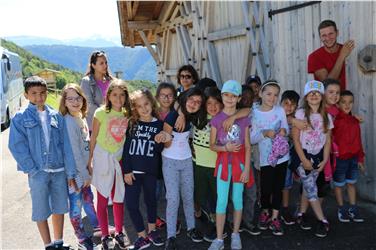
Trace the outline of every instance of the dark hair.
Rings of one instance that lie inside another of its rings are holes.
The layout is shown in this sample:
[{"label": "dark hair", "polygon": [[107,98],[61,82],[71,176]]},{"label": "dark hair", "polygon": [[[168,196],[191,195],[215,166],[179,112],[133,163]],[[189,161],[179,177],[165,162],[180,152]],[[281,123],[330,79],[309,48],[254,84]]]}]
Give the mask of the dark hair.
[{"label": "dark hair", "polygon": [[286,99],[291,101],[291,102],[296,104],[297,105],[298,105],[300,97],[298,93],[296,91],[292,90],[288,90],[284,91],[281,97],[281,104],[285,99],[286,101]]},{"label": "dark hair", "polygon": [[[205,96],[203,92],[203,91],[196,87],[189,89],[184,92],[179,96],[178,101],[179,106],[187,121],[192,122],[192,124],[198,128],[198,129],[202,129],[206,126],[207,122],[206,107],[205,109],[206,100]],[[189,113],[186,109],[186,103],[189,97],[191,97],[192,96],[200,96],[202,101],[199,110],[195,113]]]},{"label": "dark hair", "polygon": [[340,95],[341,97],[344,96],[352,96],[354,99],[354,97],[353,93],[349,90],[345,90],[341,91]]},{"label": "dark hair", "polygon": [[217,87],[217,84],[213,79],[205,77],[205,78],[200,79],[195,86],[203,91],[205,91],[207,88],[212,87]]},{"label": "dark hair", "polygon": [[320,30],[327,27],[334,27],[335,31],[337,31],[337,27],[335,22],[331,20],[325,20],[323,21],[319,24],[318,29],[319,34],[320,34]]},{"label": "dark hair", "polygon": [[[237,107],[238,109],[243,108],[248,108],[252,107],[254,97],[254,93],[250,85],[242,85],[242,93],[240,102],[237,105]],[[246,100],[246,94],[250,94],[250,100]],[[245,102],[248,101],[250,102],[250,105],[246,105]]]},{"label": "dark hair", "polygon": [[247,85],[249,85],[254,82],[257,83],[258,86],[261,86],[262,85],[260,77],[256,75],[249,75],[246,80],[245,83]]},{"label": "dark hair", "polygon": [[160,91],[163,89],[167,88],[171,90],[174,96],[174,100],[176,100],[177,94],[177,92],[175,86],[171,83],[167,82],[163,82],[159,84],[156,91],[156,97],[158,98],[159,94],[160,96]]},{"label": "dark hair", "polygon": [[207,101],[209,98],[210,97],[217,100],[218,102],[222,103],[222,98],[221,91],[217,88],[219,87],[210,87],[206,88],[204,92],[206,99]]},{"label": "dark hair", "polygon": [[325,85],[324,86],[325,91],[328,87],[328,86],[333,85],[338,85],[340,88],[340,82],[338,80],[330,78],[328,78],[324,80],[321,82]]},{"label": "dark hair", "polygon": [[198,73],[197,72],[194,68],[193,66],[188,64],[189,65],[184,65],[180,67],[177,73],[177,82],[180,86],[181,85],[180,80],[180,75],[182,71],[189,71],[192,76],[193,81],[193,85],[195,85],[199,79]]},{"label": "dark hair", "polygon": [[39,86],[44,87],[47,89],[47,85],[46,81],[42,78],[38,76],[30,76],[32,77],[28,77],[24,82],[24,91],[27,93],[30,88],[33,87]]},{"label": "dark hair", "polygon": [[[96,64],[99,57],[104,57],[106,60],[107,63],[107,56],[104,51],[93,51],[89,58],[89,63],[87,72],[85,73],[86,77],[88,75],[94,75],[95,71],[93,67],[92,68],[92,64]],[[113,78],[110,74],[107,66],[107,72],[106,70],[105,76],[106,78],[111,79]]]}]

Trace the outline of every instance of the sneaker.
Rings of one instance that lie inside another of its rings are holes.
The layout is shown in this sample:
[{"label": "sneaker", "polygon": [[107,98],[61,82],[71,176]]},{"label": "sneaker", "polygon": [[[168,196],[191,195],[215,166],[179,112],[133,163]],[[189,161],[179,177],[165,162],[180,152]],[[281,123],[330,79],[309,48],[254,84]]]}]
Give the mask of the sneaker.
[{"label": "sneaker", "polygon": [[210,250],[223,250],[224,248],[224,241],[219,239],[215,239],[211,244],[209,248],[207,249]]},{"label": "sneaker", "polygon": [[282,208],[281,211],[281,218],[285,225],[291,225],[295,224],[295,220],[294,219],[291,215],[288,209],[289,208]]},{"label": "sneaker", "polygon": [[250,224],[250,226],[248,226],[245,224],[243,224],[242,229],[243,227],[243,231],[248,233],[254,236],[256,236],[261,234],[261,232],[257,225]]},{"label": "sneaker", "polygon": [[310,224],[309,224],[307,220],[306,215],[305,213],[300,213],[302,214],[298,214],[296,221],[298,225],[299,223],[300,228],[304,230],[310,230],[312,228]]},{"label": "sneaker", "polygon": [[357,207],[353,206],[355,207],[350,207],[348,211],[348,214],[351,219],[355,222],[364,222],[364,220],[360,215]]},{"label": "sneaker", "polygon": [[156,227],[157,229],[161,229],[165,227],[166,223],[167,222],[163,219],[159,217],[157,217],[156,222]]},{"label": "sneaker", "polygon": [[98,237],[99,239],[102,235],[100,227],[96,227],[94,228],[93,229],[93,237]]},{"label": "sneaker", "polygon": [[343,207],[342,208],[338,208],[337,214],[338,218],[339,221],[345,223],[350,222],[350,217],[348,211],[348,210]]},{"label": "sneaker", "polygon": [[90,238],[86,238],[83,242],[80,243],[79,241],[78,246],[78,250],[94,250],[96,248],[96,244],[94,244]]},{"label": "sneaker", "polygon": [[212,222],[211,224],[210,222],[209,227],[207,231],[204,235],[203,239],[208,242],[212,242],[216,239],[217,235],[216,231],[216,227]]},{"label": "sneaker", "polygon": [[105,250],[114,249],[115,245],[114,240],[113,242],[113,238],[108,235],[108,236],[105,237],[101,240],[102,244],[102,249]]},{"label": "sneaker", "polygon": [[164,244],[164,242],[161,237],[157,230],[155,230],[151,231],[148,235],[148,237],[147,237],[149,241],[153,243],[153,245],[158,246],[163,246]]},{"label": "sneaker", "polygon": [[54,246],[53,246],[55,250],[74,250],[74,248],[73,248],[68,244],[63,244],[63,242],[58,244],[54,244]]},{"label": "sneaker", "polygon": [[271,229],[273,234],[277,236],[280,236],[284,234],[282,226],[278,218],[272,220],[269,226],[269,229]]},{"label": "sneaker", "polygon": [[182,226],[180,221],[178,220],[177,219],[176,230],[176,235],[179,235],[181,231]]},{"label": "sneaker", "polygon": [[126,247],[130,245],[130,242],[127,235],[122,233],[121,231],[120,233],[119,233],[114,237],[115,241],[121,250],[122,249],[126,249]]},{"label": "sneaker", "polygon": [[268,228],[269,222],[270,224],[270,218],[268,214],[263,212],[263,213],[260,214],[259,219],[259,228],[262,230],[267,230]]},{"label": "sneaker", "polygon": [[165,250],[177,250],[178,248],[177,249],[176,239],[175,237],[171,237],[167,239],[165,247]]},{"label": "sneaker", "polygon": [[203,240],[203,238],[201,234],[197,229],[194,228],[187,231],[187,236],[194,242],[199,243],[197,242],[202,242]]},{"label": "sneaker", "polygon": [[210,221],[210,217],[208,213],[203,209],[201,207],[201,215],[197,217],[195,214],[195,219],[197,219],[203,223],[208,223]]},{"label": "sneaker", "polygon": [[318,223],[316,229],[315,235],[318,237],[326,237],[329,230],[329,223],[327,222],[322,221],[318,221]]},{"label": "sneaker", "polygon": [[234,250],[242,249],[242,247],[240,235],[239,233],[232,233],[231,236],[231,249]]},{"label": "sneaker", "polygon": [[139,250],[148,248],[151,245],[149,239],[147,238],[142,237],[138,237],[138,238],[135,242],[132,249],[135,250]]}]

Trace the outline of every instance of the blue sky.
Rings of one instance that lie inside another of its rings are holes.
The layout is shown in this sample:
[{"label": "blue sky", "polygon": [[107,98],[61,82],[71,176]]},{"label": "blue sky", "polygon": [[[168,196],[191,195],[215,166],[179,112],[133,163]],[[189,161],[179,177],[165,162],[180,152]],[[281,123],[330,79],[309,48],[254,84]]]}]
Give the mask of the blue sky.
[{"label": "blue sky", "polygon": [[96,36],[106,37],[120,41],[120,32],[116,1],[114,0],[0,0],[1,19],[0,24],[0,37],[11,36],[18,36],[22,35],[47,37],[63,40],[77,38],[86,38]]}]

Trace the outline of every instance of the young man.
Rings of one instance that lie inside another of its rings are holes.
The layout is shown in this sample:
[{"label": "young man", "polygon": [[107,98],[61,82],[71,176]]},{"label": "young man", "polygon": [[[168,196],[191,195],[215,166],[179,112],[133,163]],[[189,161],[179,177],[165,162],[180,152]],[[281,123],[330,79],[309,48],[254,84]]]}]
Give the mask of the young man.
[{"label": "young man", "polygon": [[[11,122],[9,141],[9,148],[17,163],[18,170],[28,174],[28,178],[32,203],[32,220],[36,222],[42,239],[46,249],[69,249],[69,246],[63,246],[63,231],[64,213],[68,213],[68,208],[67,177],[69,180],[69,184],[74,186],[75,171],[76,167],[68,137],[65,135],[66,131],[63,117],[56,111],[44,104],[47,98],[47,85],[45,80],[37,76],[33,76],[26,79],[24,85],[25,91],[24,95],[28,99],[30,103],[27,108],[18,112]],[[51,241],[49,226],[47,220],[52,213],[52,219],[53,231],[55,242]]]},{"label": "young man", "polygon": [[318,28],[320,39],[323,44],[323,46],[310,54],[308,58],[308,73],[313,73],[315,80],[323,81],[324,79],[329,78],[336,79],[340,81],[341,85],[341,90],[346,90],[346,82],[345,61],[355,46],[354,41],[350,40],[346,41],[343,45],[337,42],[337,39],[339,32],[334,21],[330,20],[325,20],[320,23]]}]

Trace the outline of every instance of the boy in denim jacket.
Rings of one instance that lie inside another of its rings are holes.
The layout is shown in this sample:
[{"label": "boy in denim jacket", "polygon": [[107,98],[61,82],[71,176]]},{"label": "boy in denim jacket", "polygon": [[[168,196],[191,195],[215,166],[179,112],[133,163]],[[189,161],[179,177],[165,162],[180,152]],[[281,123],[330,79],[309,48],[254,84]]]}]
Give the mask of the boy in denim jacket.
[{"label": "boy in denim jacket", "polygon": [[[26,79],[24,85],[25,92],[24,94],[30,103],[27,108],[18,112],[11,122],[9,141],[9,148],[13,156],[17,162],[17,170],[28,174],[28,178],[32,203],[32,220],[36,222],[42,239],[46,249],[66,249],[70,247],[63,246],[63,231],[64,213],[68,212],[67,178],[70,185],[74,185],[75,169],[74,161],[72,151],[68,137],[65,133],[64,119],[59,113],[45,104],[47,97],[47,85],[45,80],[37,76],[33,76]],[[51,240],[49,228],[47,220],[51,214],[55,240],[53,243]]]}]

